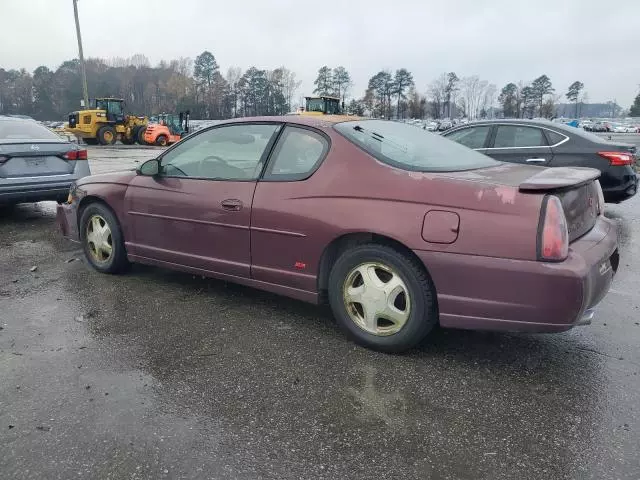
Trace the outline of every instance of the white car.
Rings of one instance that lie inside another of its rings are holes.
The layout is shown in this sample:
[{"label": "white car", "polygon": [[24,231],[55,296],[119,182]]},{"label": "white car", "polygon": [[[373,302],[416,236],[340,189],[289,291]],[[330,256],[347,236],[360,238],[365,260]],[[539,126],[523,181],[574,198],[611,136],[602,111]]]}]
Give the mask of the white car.
[{"label": "white car", "polygon": [[612,125],[611,128],[611,132],[616,133],[635,133],[636,131],[637,130],[633,127],[628,125],[616,124],[618,125]]}]

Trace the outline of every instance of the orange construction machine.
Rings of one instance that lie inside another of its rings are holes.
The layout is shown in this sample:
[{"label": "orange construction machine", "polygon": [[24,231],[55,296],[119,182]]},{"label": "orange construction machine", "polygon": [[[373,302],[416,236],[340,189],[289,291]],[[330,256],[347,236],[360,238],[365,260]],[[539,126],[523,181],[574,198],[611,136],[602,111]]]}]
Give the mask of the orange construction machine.
[{"label": "orange construction machine", "polygon": [[179,115],[171,114],[159,114],[157,123],[150,123],[147,127],[143,137],[146,144],[153,145],[166,146],[177,142],[189,132],[189,123],[190,111],[180,112]]}]

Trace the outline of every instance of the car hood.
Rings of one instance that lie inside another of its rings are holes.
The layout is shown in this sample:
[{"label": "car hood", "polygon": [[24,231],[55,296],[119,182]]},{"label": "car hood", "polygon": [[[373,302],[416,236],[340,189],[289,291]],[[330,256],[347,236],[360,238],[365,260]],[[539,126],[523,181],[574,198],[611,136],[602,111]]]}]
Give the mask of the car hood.
[{"label": "car hood", "polygon": [[130,182],[137,174],[135,170],[128,171],[123,171],[103,174],[91,175],[78,180],[77,185],[80,186],[90,184],[102,183],[117,184],[128,185]]}]

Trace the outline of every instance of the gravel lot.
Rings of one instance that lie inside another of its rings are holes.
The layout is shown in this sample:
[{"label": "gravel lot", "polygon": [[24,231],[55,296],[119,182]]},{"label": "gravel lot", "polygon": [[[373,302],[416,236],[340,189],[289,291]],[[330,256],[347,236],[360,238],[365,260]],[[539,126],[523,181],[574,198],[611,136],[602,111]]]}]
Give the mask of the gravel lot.
[{"label": "gravel lot", "polygon": [[[439,330],[421,347],[403,356],[382,355],[352,345],[339,333],[327,310],[243,287],[139,265],[125,276],[98,275],[83,260],[80,250],[62,241],[55,225],[55,204],[47,202],[0,211],[0,479],[119,479],[267,478],[280,479],[636,479],[640,478],[640,272],[640,196],[618,205],[608,205],[607,215],[619,223],[621,265],[612,290],[599,307],[593,324],[555,335],[521,335]],[[96,173],[132,167],[158,154],[158,148],[90,147],[91,168]],[[623,135],[639,145],[640,136]]]}]

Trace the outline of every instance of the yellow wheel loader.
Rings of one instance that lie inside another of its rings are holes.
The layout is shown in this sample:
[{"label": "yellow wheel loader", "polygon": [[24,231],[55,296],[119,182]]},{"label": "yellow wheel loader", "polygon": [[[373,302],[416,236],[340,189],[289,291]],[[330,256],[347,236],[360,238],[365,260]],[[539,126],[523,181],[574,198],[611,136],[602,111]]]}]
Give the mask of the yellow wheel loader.
[{"label": "yellow wheel loader", "polygon": [[116,98],[96,98],[94,104],[91,109],[77,111],[70,114],[65,130],[82,139],[89,145],[112,145],[118,140],[125,144],[131,144],[135,143],[144,144],[144,134],[149,121],[147,117],[142,116],[128,115],[124,113],[124,100]]}]

